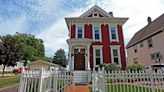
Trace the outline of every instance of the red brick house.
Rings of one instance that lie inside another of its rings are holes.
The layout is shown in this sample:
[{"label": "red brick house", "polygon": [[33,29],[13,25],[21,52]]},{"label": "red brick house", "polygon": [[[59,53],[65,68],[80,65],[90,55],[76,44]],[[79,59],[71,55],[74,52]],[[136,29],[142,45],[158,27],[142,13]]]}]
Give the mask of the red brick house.
[{"label": "red brick house", "polygon": [[105,63],[107,64],[115,62],[116,63],[123,69],[125,69],[126,65],[126,60],[125,56],[124,43],[122,26],[128,19],[129,18],[114,17],[112,12],[108,13],[96,5],[94,6],[79,17],[75,17],[65,18],[66,23],[69,31],[69,39],[67,39],[67,42],[69,46],[69,60],[68,69],[71,70],[78,70],[83,71],[92,69],[99,66],[101,64]]}]

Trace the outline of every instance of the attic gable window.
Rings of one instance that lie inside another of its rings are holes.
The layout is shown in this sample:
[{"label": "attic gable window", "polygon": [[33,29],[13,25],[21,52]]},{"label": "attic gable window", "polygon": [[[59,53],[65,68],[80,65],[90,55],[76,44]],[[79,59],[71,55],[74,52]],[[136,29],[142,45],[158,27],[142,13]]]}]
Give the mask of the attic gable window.
[{"label": "attic gable window", "polygon": [[94,18],[99,17],[99,14],[96,12],[94,12],[92,15],[92,17],[96,17]]}]

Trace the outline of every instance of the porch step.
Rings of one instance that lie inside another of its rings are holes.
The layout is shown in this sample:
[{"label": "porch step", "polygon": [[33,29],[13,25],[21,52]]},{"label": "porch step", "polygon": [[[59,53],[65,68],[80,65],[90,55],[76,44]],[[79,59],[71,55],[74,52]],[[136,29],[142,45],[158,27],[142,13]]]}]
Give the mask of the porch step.
[{"label": "porch step", "polygon": [[77,84],[84,84],[88,83],[88,77],[89,71],[73,71],[74,77],[74,82]]}]

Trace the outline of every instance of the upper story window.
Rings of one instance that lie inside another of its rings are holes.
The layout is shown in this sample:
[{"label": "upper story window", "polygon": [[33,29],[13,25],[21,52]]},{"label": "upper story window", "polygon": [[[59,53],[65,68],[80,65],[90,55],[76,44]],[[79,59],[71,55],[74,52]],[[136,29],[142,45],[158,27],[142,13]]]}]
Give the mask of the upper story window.
[{"label": "upper story window", "polygon": [[137,53],[137,44],[133,46],[134,52]]},{"label": "upper story window", "polygon": [[118,37],[117,26],[111,26],[110,29],[110,37],[111,41],[118,41]]},{"label": "upper story window", "polygon": [[101,41],[101,31],[99,26],[94,26],[93,29],[93,40],[97,41]]},{"label": "upper story window", "polygon": [[138,63],[138,59],[137,58],[133,58],[133,63],[136,64]]},{"label": "upper story window", "polygon": [[147,40],[148,48],[154,47],[153,46],[152,38],[148,38]]},{"label": "upper story window", "polygon": [[94,27],[94,30],[95,40],[99,40],[100,38],[100,32],[99,27]]},{"label": "upper story window", "polygon": [[77,30],[77,38],[83,38],[83,27],[78,27]]}]

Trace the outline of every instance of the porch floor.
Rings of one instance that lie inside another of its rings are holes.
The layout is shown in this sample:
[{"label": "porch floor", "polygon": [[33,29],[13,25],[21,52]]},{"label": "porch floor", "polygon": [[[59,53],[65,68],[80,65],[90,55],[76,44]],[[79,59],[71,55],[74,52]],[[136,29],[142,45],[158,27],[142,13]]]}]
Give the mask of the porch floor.
[{"label": "porch floor", "polygon": [[90,92],[88,86],[86,85],[82,85],[76,84],[75,87],[74,91],[72,90],[72,86],[68,86],[66,89],[66,92]]}]

